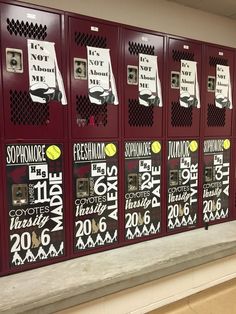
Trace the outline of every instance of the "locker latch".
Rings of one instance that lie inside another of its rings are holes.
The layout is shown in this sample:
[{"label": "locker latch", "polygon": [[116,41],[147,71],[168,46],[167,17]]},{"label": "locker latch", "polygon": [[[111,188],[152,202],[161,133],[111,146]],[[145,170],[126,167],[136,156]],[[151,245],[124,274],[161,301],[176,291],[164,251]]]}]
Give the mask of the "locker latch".
[{"label": "locker latch", "polygon": [[175,71],[172,71],[171,74],[171,88],[174,89],[179,89],[180,87],[180,73]]},{"label": "locker latch", "polygon": [[78,58],[74,58],[74,78],[77,79],[86,80],[87,78],[87,60],[85,59]]},{"label": "locker latch", "polygon": [[172,186],[176,186],[178,185],[179,171],[177,170],[170,170],[169,175],[169,185]]},{"label": "locker latch", "polygon": [[85,197],[89,196],[89,179],[87,178],[77,178],[76,183],[76,194],[77,198]]},{"label": "locker latch", "polygon": [[128,65],[127,68],[127,84],[132,85],[137,85],[138,83],[138,67],[136,66],[132,66]]},{"label": "locker latch", "polygon": [[23,73],[23,51],[19,49],[6,48],[6,69],[8,72]]},{"label": "locker latch", "polygon": [[12,202],[14,206],[19,205],[24,205],[28,203],[28,185],[26,184],[13,184],[12,187]]},{"label": "locker latch", "polygon": [[213,178],[213,171],[212,167],[205,167],[204,171],[205,181],[206,182],[211,182]]},{"label": "locker latch", "polygon": [[208,76],[207,89],[208,92],[215,92],[215,82],[216,80],[214,76]]},{"label": "locker latch", "polygon": [[130,173],[132,174],[128,174],[128,191],[137,191],[138,189],[138,175],[135,173]]}]

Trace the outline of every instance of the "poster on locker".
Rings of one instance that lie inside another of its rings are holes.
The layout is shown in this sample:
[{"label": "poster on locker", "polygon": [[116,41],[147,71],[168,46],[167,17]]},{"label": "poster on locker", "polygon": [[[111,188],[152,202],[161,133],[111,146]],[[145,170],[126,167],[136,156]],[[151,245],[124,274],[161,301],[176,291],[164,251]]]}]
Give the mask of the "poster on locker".
[{"label": "poster on locker", "polygon": [[8,201],[9,241],[10,245],[9,250],[10,261],[9,262],[11,268],[22,266],[32,263],[49,260],[64,255],[64,213],[63,190],[63,164],[62,153],[63,149],[62,145],[56,144],[8,144],[6,148],[7,196]]},{"label": "poster on locker", "polygon": [[209,139],[204,141],[204,173],[203,196],[203,221],[206,222],[216,221],[222,219],[227,218],[229,214],[229,184],[230,162],[230,144],[231,144],[229,139]]},{"label": "poster on locker", "polygon": [[152,141],[134,141],[125,143],[125,222],[125,236],[126,240],[130,240],[142,237],[158,234],[161,230],[161,142],[157,140]]},{"label": "poster on locker", "polygon": [[113,244],[117,242],[118,232],[117,233],[118,225],[118,148],[117,143],[105,142],[88,142],[84,143],[75,143],[73,146],[73,184],[74,194],[73,198],[74,210],[74,252],[87,250]]},{"label": "poster on locker", "polygon": [[173,231],[179,228],[190,228],[195,226],[197,222],[198,198],[198,140],[180,140],[178,141],[168,141],[168,175],[167,198],[167,225],[169,231]]}]

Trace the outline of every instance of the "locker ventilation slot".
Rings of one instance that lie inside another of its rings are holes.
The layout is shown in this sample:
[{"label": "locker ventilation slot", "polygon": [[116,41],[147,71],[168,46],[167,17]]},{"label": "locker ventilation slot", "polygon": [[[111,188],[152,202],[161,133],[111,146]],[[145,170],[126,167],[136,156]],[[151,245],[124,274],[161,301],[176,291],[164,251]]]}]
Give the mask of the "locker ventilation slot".
[{"label": "locker ventilation slot", "polygon": [[12,35],[24,37],[44,40],[47,36],[47,25],[37,24],[32,23],[11,19],[7,19],[7,28],[8,32]]},{"label": "locker ventilation slot", "polygon": [[228,60],[223,58],[216,57],[210,56],[209,59],[209,65],[215,67],[218,63],[219,65],[223,65],[227,66],[228,64]]},{"label": "locker ventilation slot", "polygon": [[155,47],[150,45],[143,44],[132,42],[129,41],[129,47],[128,49],[131,55],[138,55],[140,53],[151,55],[154,55],[155,51]]},{"label": "locker ventilation slot", "polygon": [[81,95],[79,97],[77,94],[76,99],[76,103],[77,121],[77,125],[80,127],[87,126],[85,125],[90,125],[100,127],[105,127],[107,124],[107,103],[100,105],[93,104],[89,101],[89,97],[84,95],[85,96]]},{"label": "locker ventilation slot", "polygon": [[48,125],[49,121],[49,104],[33,103],[28,92],[24,91],[23,93],[22,91],[10,90],[10,100],[11,118],[11,122],[15,125],[32,125],[30,126]]},{"label": "locker ventilation slot", "polygon": [[186,108],[182,107],[179,102],[172,102],[171,107],[171,121],[172,127],[191,127],[193,118],[192,115],[192,107]]},{"label": "locker ventilation slot", "polygon": [[218,108],[214,105],[216,104],[208,104],[207,121],[208,128],[209,127],[224,127],[225,125],[226,108]]},{"label": "locker ventilation slot", "polygon": [[86,47],[88,46],[102,48],[106,48],[107,46],[107,41],[106,37],[98,36],[90,34],[87,34],[79,32],[75,32],[75,43],[80,46],[84,46]]},{"label": "locker ventilation slot", "polygon": [[147,107],[144,106],[139,104],[139,101],[135,99],[130,99],[128,100],[129,120],[129,125],[133,127],[152,127],[153,125],[153,106]]},{"label": "locker ventilation slot", "polygon": [[172,57],[174,61],[179,62],[182,60],[185,60],[194,61],[194,53],[186,51],[174,50],[172,50]]}]

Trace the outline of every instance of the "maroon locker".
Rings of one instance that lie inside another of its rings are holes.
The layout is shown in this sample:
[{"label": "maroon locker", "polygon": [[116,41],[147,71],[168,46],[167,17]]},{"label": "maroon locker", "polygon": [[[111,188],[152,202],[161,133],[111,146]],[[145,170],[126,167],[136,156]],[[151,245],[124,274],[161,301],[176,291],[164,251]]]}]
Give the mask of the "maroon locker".
[{"label": "maroon locker", "polygon": [[72,197],[73,223],[72,227],[73,233],[73,248],[74,254],[79,255],[89,254],[117,246],[118,242],[118,231],[119,227],[118,223],[119,193],[118,181],[119,169],[119,162],[118,158],[119,152],[117,141],[88,141],[84,142],[75,142],[71,145],[72,155],[72,166],[73,178]]},{"label": "maroon locker", "polygon": [[[66,106],[62,106],[60,102],[55,100],[49,100],[49,95],[45,97],[47,103],[32,102],[29,91],[29,73],[28,62],[27,39],[55,43],[55,47],[59,69],[62,70],[62,16],[58,12],[52,13],[45,10],[33,9],[19,5],[0,4],[1,18],[1,51],[3,67],[2,72],[3,84],[4,127],[4,134],[7,139],[13,139],[46,138],[50,135],[50,138],[63,138],[65,130],[64,120],[65,116]],[[42,80],[40,86],[42,93],[49,91]],[[60,99],[60,95],[53,97]],[[36,57],[40,57],[39,53]]]},{"label": "maroon locker", "polygon": [[4,203],[5,213],[4,217],[7,272],[10,273],[37,267],[59,261],[64,260],[66,256],[65,233],[65,169],[65,145],[59,142],[27,142],[21,143],[9,142],[5,144],[4,163],[4,192],[6,196]]},{"label": "maroon locker", "polygon": [[[6,265],[5,251],[6,251],[5,239],[4,228],[5,227],[4,220],[4,215],[5,215],[3,203],[4,192],[3,191],[3,172],[1,167],[0,176],[0,276],[4,273]],[[2,159],[3,161],[2,154],[2,142],[1,140],[0,147],[0,162],[2,166]],[[1,92],[0,90],[0,94],[1,96]]]},{"label": "maroon locker", "polygon": [[203,157],[202,159],[203,163],[203,177],[202,200],[202,218],[205,225],[226,221],[232,217],[231,200],[232,200],[231,193],[231,152],[233,141],[228,138],[205,138],[203,142],[203,151],[202,149]]},{"label": "maroon locker", "polygon": [[136,141],[127,141],[124,143],[125,165],[125,178],[122,190],[124,190],[125,226],[125,240],[130,243],[159,236],[163,232],[161,224],[163,217],[162,218],[163,198],[161,197],[162,191],[162,147],[163,143],[161,141],[154,139],[156,140]]},{"label": "maroon locker", "polygon": [[[163,134],[163,113],[164,99],[162,99],[163,105],[161,106],[150,103],[149,105],[141,105],[139,99],[139,88],[140,84],[139,77],[139,55],[141,54],[153,56],[157,56],[157,60],[160,83],[163,88],[164,84],[164,36],[150,33],[144,30],[140,30],[125,28],[123,32],[124,57],[123,72],[124,108],[124,119],[125,137],[141,138],[154,137],[161,137]],[[160,99],[161,91],[157,89],[157,98],[158,96]],[[146,79],[146,90],[148,91],[149,82]]]},{"label": "maroon locker", "polygon": [[231,191],[232,195],[231,199],[232,215],[232,219],[236,219],[236,160],[235,156],[236,146],[236,141],[234,137],[232,140],[232,160],[231,177]]},{"label": "maroon locker", "polygon": [[234,70],[234,50],[229,48],[212,45],[208,44],[205,45],[204,60],[204,73],[203,88],[202,107],[204,119],[204,136],[228,136],[232,135],[232,122],[233,110],[229,109],[228,106],[217,107],[215,103],[215,95],[216,73],[216,66],[218,65],[229,66],[230,72],[230,78],[233,91],[234,76],[233,78]]},{"label": "maroon locker", "polygon": [[[168,37],[168,54],[167,65],[168,69],[167,74],[168,79],[166,84],[167,84],[165,91],[167,94],[167,133],[169,137],[190,136],[199,136],[200,130],[200,109],[194,106],[184,107],[180,105],[180,80],[181,60],[193,61],[197,62],[197,74],[199,85],[200,87],[201,77],[202,51],[202,47],[201,43],[184,39]],[[201,96],[200,101],[201,103]]]},{"label": "maroon locker", "polygon": [[[69,17],[69,48],[70,87],[71,99],[71,121],[72,137],[77,139],[111,137],[116,137],[118,134],[119,104],[115,105],[111,99],[104,96],[107,92],[100,94],[100,89],[90,93],[88,86],[91,79],[90,73],[87,73],[91,60],[87,52],[87,47],[98,48],[96,52],[100,53],[101,49],[109,50],[111,65],[116,84],[116,89],[118,86],[118,76],[117,78],[118,68],[119,38],[118,26],[114,24],[96,19],[74,15]],[[95,103],[92,96],[96,94],[101,100],[100,104]],[[119,103],[121,101],[118,94]],[[108,76],[111,78],[111,72]],[[97,61],[95,55],[95,62]]]}]

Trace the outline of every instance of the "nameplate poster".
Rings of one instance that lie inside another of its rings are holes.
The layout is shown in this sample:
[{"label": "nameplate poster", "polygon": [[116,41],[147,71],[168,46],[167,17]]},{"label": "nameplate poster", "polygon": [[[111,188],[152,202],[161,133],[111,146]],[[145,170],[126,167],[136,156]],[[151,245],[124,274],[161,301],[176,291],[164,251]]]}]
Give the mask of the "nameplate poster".
[{"label": "nameplate poster", "polygon": [[104,246],[113,244],[117,242],[118,218],[118,148],[117,143],[109,142],[83,142],[73,144],[73,185],[74,195],[73,199],[74,209],[74,251],[76,252]]},{"label": "nameplate poster", "polygon": [[203,195],[203,221],[205,222],[218,221],[216,220],[227,218],[229,214],[229,195],[230,173],[230,158],[231,148],[230,150],[231,143],[229,139],[209,139],[204,141],[204,172]]},{"label": "nameplate poster", "polygon": [[9,263],[12,268],[19,266],[51,259],[64,255],[64,212],[63,189],[63,145],[53,143],[51,144],[14,144],[6,146],[7,195],[8,202],[9,240],[10,259]]},{"label": "nameplate poster", "polygon": [[167,197],[167,223],[169,231],[175,230],[182,227],[194,227],[197,222],[198,198],[198,140],[183,140],[179,141],[168,141],[168,174]]},{"label": "nameplate poster", "polygon": [[125,236],[126,240],[130,240],[142,237],[159,234],[161,230],[161,175],[162,149],[161,142],[157,140],[150,141],[133,141],[125,143],[125,205]]}]

